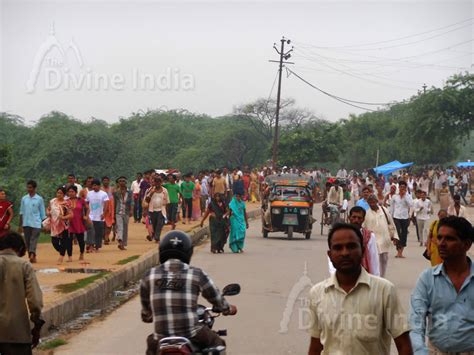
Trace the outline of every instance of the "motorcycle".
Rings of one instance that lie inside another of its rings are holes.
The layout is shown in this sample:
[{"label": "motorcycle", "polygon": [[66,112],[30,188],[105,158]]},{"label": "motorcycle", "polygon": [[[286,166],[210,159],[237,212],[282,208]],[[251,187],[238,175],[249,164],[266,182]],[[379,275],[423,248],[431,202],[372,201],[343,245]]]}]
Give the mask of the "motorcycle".
[{"label": "motorcycle", "polygon": [[[158,355],[183,355],[198,354],[203,355],[212,354],[212,355],[216,354],[222,355],[226,353],[226,347],[224,346],[211,347],[203,349],[198,349],[188,338],[182,337],[165,337],[159,341],[159,346]],[[221,311],[212,307],[213,308],[206,307],[202,305],[198,305],[197,311],[199,322],[200,323],[212,329],[216,318],[220,316]],[[240,294],[240,284],[228,284],[222,291],[223,296],[232,296]],[[227,330],[219,330],[215,332],[220,336],[227,336]]]}]

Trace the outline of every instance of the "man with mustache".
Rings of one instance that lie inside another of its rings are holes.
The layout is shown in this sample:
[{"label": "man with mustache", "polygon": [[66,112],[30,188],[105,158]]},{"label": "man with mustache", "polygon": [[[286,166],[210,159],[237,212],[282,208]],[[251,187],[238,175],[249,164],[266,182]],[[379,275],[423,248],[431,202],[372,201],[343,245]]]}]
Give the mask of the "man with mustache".
[{"label": "man with mustache", "polygon": [[[440,220],[438,227],[437,241],[439,253],[443,263],[424,271],[418,280],[411,297],[411,311],[410,315],[411,331],[410,335],[416,355],[427,354],[443,355],[447,354],[474,355],[474,266],[467,254],[472,245],[474,237],[472,225],[463,217],[450,216]],[[428,345],[425,341],[426,333],[428,338]]]},{"label": "man with mustache", "polygon": [[412,354],[408,323],[394,285],[387,280],[369,274],[361,265],[362,259],[364,254],[363,237],[359,227],[349,224],[336,224],[327,237],[329,249],[327,253],[337,272],[331,277],[315,285],[309,293],[310,301],[309,312],[311,321],[309,331],[312,336],[308,355],[331,354],[340,354],[363,355],[369,354],[390,355],[391,338],[393,338],[399,354],[407,355]]}]

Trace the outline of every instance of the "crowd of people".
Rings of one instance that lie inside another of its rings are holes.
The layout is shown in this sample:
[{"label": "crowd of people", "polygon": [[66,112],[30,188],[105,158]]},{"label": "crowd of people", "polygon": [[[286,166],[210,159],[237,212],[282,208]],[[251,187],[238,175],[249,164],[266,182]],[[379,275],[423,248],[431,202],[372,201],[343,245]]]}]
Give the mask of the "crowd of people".
[{"label": "crowd of people", "polygon": [[391,354],[390,347],[393,338],[399,355],[425,355],[474,355],[474,319],[472,315],[474,308],[474,265],[467,254],[474,241],[474,231],[470,222],[464,217],[450,216],[440,219],[437,225],[437,246],[442,262],[437,265],[422,272],[411,294],[409,315],[405,312],[394,284],[385,279],[371,274],[373,270],[367,267],[371,257],[367,257],[366,238],[359,224],[353,223],[363,218],[355,218],[354,214],[362,214],[363,208],[356,206],[351,211],[351,223],[336,223],[328,235],[328,255],[335,272],[327,279],[320,282],[311,288],[309,296],[309,331],[311,339],[308,355],[331,354]]},{"label": "crowd of people", "polygon": [[[340,169],[334,177],[322,169],[305,170],[285,167],[274,172],[270,168],[203,171],[195,176],[191,173],[182,174],[178,172],[160,173],[154,170],[139,173],[131,183],[123,176],[118,177],[113,186],[109,177],[96,178],[88,177],[82,186],[73,174],[69,175],[66,183],[56,189],[54,198],[45,205],[43,198],[37,193],[37,183],[31,179],[26,185],[27,193],[21,200],[19,212],[19,230],[25,237],[10,230],[15,211],[5,192],[0,189],[0,281],[12,283],[22,281],[14,292],[1,294],[6,301],[0,303],[0,314],[8,317],[6,322],[0,322],[0,353],[25,353],[38,343],[41,326],[41,291],[30,263],[22,258],[27,252],[31,263],[36,262],[36,247],[41,230],[50,230],[52,245],[59,254],[58,264],[67,256],[71,261],[74,245],[79,245],[80,259],[87,253],[96,252],[116,239],[118,248],[123,251],[127,248],[129,220],[145,225],[147,241],[160,243],[163,226],[167,224],[174,230],[180,224],[203,223],[209,218],[212,253],[222,253],[227,242],[233,253],[243,253],[248,222],[245,202],[262,201],[267,190],[265,179],[269,174],[304,174],[310,176],[314,199],[349,210],[347,223],[335,223],[328,236],[330,278],[314,286],[311,292],[310,312],[312,320],[310,354],[319,354],[324,350],[345,353],[388,353],[390,337],[394,338],[399,354],[426,354],[428,349],[434,354],[461,353],[472,354],[474,349],[472,338],[474,322],[472,318],[474,284],[472,263],[467,254],[473,242],[473,228],[466,218],[467,193],[471,180],[471,171],[462,169],[427,169],[418,174],[403,171],[389,177],[364,172],[360,174]],[[389,249],[393,243],[397,249],[397,258],[403,258],[410,222],[414,225],[419,243],[433,267],[422,273],[412,294],[409,324],[405,318],[393,285],[384,279],[387,270]],[[329,326],[319,315],[338,316],[342,304],[350,298],[354,313],[375,317],[379,327],[364,328],[364,336],[353,336],[353,330]],[[7,324],[17,319],[24,321],[21,329],[13,334]],[[34,326],[30,333],[25,298]],[[440,203],[440,210],[434,211],[434,203]],[[438,218],[429,224],[435,211]],[[340,341],[341,334],[348,342]]]},{"label": "crowd of people", "polygon": [[[235,168],[231,173],[227,168],[210,171],[202,171],[195,175],[191,173],[184,174],[174,171],[167,173],[159,173],[153,169],[137,174],[135,179],[131,182],[124,176],[118,177],[113,185],[108,175],[99,179],[89,176],[80,184],[79,179],[73,174],[69,174],[64,185],[58,186],[54,197],[47,204],[37,191],[38,187],[36,181],[31,180],[26,183],[26,194],[22,197],[19,210],[19,232],[24,235],[29,259],[31,263],[37,263],[37,245],[41,231],[50,232],[52,245],[59,255],[58,264],[62,263],[67,253],[67,262],[72,261],[74,245],[79,247],[79,260],[84,260],[84,253],[98,253],[102,247],[116,241],[119,250],[127,250],[129,221],[145,224],[146,239],[158,243],[164,226],[169,225],[171,229],[175,229],[179,223],[188,224],[195,222],[202,225],[208,217],[211,233],[211,253],[224,253],[224,247],[228,242],[232,253],[243,253],[245,236],[248,225],[246,209],[246,202],[254,203],[259,200],[259,188],[261,179],[257,171],[247,167],[243,170]],[[0,237],[9,232],[15,215],[14,206],[8,199],[5,191],[0,188]]]},{"label": "crowd of people", "polygon": [[[433,246],[434,224],[428,226],[428,222],[434,213],[433,202],[440,203],[439,215],[465,216],[466,197],[469,190],[470,169],[452,169],[428,168],[417,174],[405,172],[387,177],[375,174],[369,170],[361,173],[339,169],[334,177],[327,169],[301,169],[284,167],[275,171],[268,167],[253,169],[247,167],[230,170],[226,168],[185,174],[174,171],[158,173],[153,169],[137,174],[135,179],[130,182],[123,176],[118,177],[113,187],[109,177],[105,176],[100,179],[88,176],[81,185],[74,174],[69,175],[65,184],[57,188],[54,198],[45,206],[43,199],[37,192],[37,183],[32,180],[27,182],[27,194],[22,198],[19,212],[20,218],[19,226],[26,239],[30,262],[36,262],[36,247],[41,230],[50,230],[52,246],[59,252],[58,263],[62,263],[65,255],[71,262],[74,244],[79,247],[79,260],[84,260],[84,253],[98,252],[102,247],[116,240],[118,249],[126,250],[128,242],[129,216],[136,223],[144,223],[146,228],[146,238],[150,241],[159,242],[163,226],[168,225],[174,230],[179,223],[188,224],[196,221],[202,225],[209,218],[212,253],[222,253],[227,242],[232,252],[242,252],[244,248],[245,230],[248,224],[245,202],[255,203],[261,201],[267,188],[265,178],[272,174],[303,174],[310,177],[315,202],[322,201],[344,212],[352,205],[363,207],[367,214],[366,225],[373,230],[380,230],[376,233],[378,250],[386,250],[387,241],[397,239],[397,257],[402,258],[410,223],[415,224],[418,242],[427,248],[426,256],[434,261],[439,260]],[[8,201],[5,191],[0,189],[0,236],[10,229],[14,213],[12,203]],[[386,251],[381,253],[381,265],[386,264]],[[386,225],[381,227],[382,215]]]},{"label": "crowd of people", "polygon": [[[466,217],[466,210],[461,200],[468,206],[466,197],[471,181],[471,169],[453,168],[444,170],[437,168],[428,168],[416,174],[406,171],[398,172],[387,177],[383,175],[367,172],[360,174],[353,172],[347,173],[343,168],[337,172],[336,177],[328,177],[324,183],[323,199],[326,206],[331,206],[341,212],[348,210],[350,205],[360,207],[365,211],[363,227],[371,231],[377,243],[378,258],[374,251],[372,256],[373,264],[378,262],[378,266],[371,269],[379,270],[381,276],[385,276],[388,260],[388,252],[392,242],[396,247],[397,251],[396,258],[404,258],[403,252],[406,247],[410,222],[414,225],[417,239],[420,246],[425,248],[424,256],[431,261],[432,266],[441,263],[436,246],[437,228],[439,220],[448,216]],[[435,202],[440,204],[439,210],[435,211],[434,206]],[[439,217],[430,223],[430,221],[435,214]],[[351,220],[352,210],[347,220]],[[335,223],[340,220],[336,218]]]}]

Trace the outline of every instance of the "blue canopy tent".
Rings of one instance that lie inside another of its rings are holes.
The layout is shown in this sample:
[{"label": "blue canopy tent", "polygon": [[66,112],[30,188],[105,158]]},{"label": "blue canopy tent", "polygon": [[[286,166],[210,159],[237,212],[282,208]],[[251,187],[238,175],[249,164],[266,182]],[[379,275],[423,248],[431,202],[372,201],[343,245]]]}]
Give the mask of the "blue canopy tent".
[{"label": "blue canopy tent", "polygon": [[474,167],[474,162],[458,162],[457,165],[457,167],[467,168],[468,167]]},{"label": "blue canopy tent", "polygon": [[411,166],[415,163],[412,162],[408,163],[402,163],[398,161],[393,161],[386,164],[374,168],[374,170],[377,175],[382,174],[386,176],[394,172]]}]

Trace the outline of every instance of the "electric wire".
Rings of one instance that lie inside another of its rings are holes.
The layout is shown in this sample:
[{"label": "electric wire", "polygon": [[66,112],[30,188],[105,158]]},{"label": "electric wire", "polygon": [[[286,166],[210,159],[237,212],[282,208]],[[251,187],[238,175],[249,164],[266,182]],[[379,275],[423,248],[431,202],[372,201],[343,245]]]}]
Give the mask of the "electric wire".
[{"label": "electric wire", "polygon": [[268,105],[270,101],[271,97],[272,94],[276,83],[277,77],[278,79],[279,70],[280,69],[278,69],[275,76],[270,92],[268,96],[268,98],[265,105],[265,106],[268,111]]},{"label": "electric wire", "polygon": [[365,102],[347,99],[341,97],[330,93],[322,89],[311,83],[293,71],[293,70],[286,68],[286,70],[311,87],[324,94],[325,95],[330,97],[336,100],[351,106],[361,109],[374,112],[378,111],[365,107],[354,104],[375,105],[379,106],[384,105],[389,105],[389,103],[375,103]]},{"label": "electric wire", "polygon": [[[397,38],[363,44],[352,45],[334,46],[320,46],[310,45],[319,49],[332,49],[345,48],[364,47],[381,44],[394,42],[409,38],[416,37],[426,34],[442,30],[474,20],[472,17],[449,25],[426,31]],[[293,42],[296,44],[306,44],[303,42],[299,42],[294,40]],[[446,32],[449,33],[450,31]]]},{"label": "electric wire", "polygon": [[396,88],[398,89],[409,90],[411,91],[416,90],[412,87],[410,87],[395,85],[389,84],[379,81],[374,80],[357,75],[345,70],[343,70],[323,62],[319,62],[319,64],[346,75],[356,78],[360,80],[370,82],[379,85]]}]

